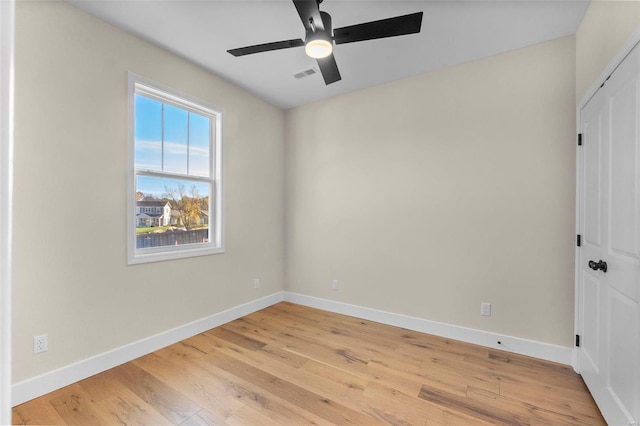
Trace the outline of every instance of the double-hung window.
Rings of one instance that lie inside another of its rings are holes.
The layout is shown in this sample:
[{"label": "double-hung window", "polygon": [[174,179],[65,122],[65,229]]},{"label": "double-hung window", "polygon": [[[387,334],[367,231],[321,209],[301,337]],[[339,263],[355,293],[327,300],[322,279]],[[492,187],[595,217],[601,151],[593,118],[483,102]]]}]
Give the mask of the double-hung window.
[{"label": "double-hung window", "polygon": [[129,74],[129,163],[127,228],[128,236],[128,264],[158,261],[217,253],[223,253],[222,159],[221,112],[215,108],[190,96],[167,88],[134,74]]}]

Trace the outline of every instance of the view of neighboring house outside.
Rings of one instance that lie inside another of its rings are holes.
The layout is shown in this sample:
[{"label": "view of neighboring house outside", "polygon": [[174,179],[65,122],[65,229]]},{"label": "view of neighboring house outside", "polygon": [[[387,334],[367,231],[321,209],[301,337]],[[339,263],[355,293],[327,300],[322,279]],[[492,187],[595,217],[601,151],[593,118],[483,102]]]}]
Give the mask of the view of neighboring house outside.
[{"label": "view of neighboring house outside", "polygon": [[170,225],[172,220],[172,210],[169,202],[157,201],[136,201],[136,227],[154,227]]},{"label": "view of neighboring house outside", "polygon": [[[171,208],[170,202],[164,201],[136,201],[136,227],[140,228],[170,226],[184,226],[180,221],[180,211]],[[198,218],[192,220],[191,226],[204,226],[209,224],[209,211],[202,210]]]},{"label": "view of neighboring house outside", "polygon": [[209,212],[206,210],[202,210],[201,213],[201,215],[199,219],[199,223],[201,226],[204,225],[208,225],[209,221]]}]

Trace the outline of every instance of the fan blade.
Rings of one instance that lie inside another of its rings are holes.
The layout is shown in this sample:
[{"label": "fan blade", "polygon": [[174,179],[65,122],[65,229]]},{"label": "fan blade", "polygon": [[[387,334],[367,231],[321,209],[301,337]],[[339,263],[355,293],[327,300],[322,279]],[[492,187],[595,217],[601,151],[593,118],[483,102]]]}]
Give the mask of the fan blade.
[{"label": "fan blade", "polygon": [[305,44],[303,40],[299,39],[288,40],[268,43],[250,46],[228,50],[228,54],[229,53],[236,57],[241,56],[263,52],[284,49],[304,46]]},{"label": "fan blade", "polygon": [[416,13],[379,20],[355,25],[334,29],[334,43],[341,44],[390,37],[416,33],[420,33],[423,12]]},{"label": "fan blade", "polygon": [[[294,4],[302,22],[305,28],[305,30],[314,32],[317,31],[324,31],[324,25],[320,13],[317,1],[315,0],[293,0]],[[311,19],[316,29],[312,28],[310,24]]]},{"label": "fan blade", "polygon": [[321,59],[317,59],[317,62],[326,85],[328,85],[337,81],[341,80],[341,76],[336,62],[333,54]]}]

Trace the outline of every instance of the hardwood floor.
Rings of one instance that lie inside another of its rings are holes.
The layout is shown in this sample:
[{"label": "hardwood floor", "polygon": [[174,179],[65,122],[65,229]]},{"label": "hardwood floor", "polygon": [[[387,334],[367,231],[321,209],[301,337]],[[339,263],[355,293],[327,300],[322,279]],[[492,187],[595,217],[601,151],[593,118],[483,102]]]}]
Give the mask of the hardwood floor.
[{"label": "hardwood floor", "polygon": [[407,425],[601,425],[605,423],[580,377],[570,367],[283,302],[13,408],[13,423],[20,424],[132,425],[137,424],[227,425],[384,424]]}]

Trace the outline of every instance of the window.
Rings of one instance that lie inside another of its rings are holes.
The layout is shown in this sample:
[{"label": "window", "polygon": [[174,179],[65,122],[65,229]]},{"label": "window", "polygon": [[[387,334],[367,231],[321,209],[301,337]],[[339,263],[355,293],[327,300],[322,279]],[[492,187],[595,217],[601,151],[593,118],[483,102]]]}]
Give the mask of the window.
[{"label": "window", "polygon": [[222,161],[221,112],[205,103],[133,74],[129,74],[129,162],[127,232],[128,263],[132,264],[182,258],[223,252]]}]

